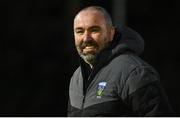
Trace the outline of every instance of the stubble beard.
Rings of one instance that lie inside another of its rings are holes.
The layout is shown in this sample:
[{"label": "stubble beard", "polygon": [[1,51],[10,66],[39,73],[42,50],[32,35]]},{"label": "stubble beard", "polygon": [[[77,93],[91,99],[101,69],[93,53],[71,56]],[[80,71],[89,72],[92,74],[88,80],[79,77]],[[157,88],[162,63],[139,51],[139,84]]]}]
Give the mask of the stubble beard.
[{"label": "stubble beard", "polygon": [[78,53],[83,60],[87,63],[91,65],[94,65],[96,61],[96,54],[90,54],[92,53],[86,54],[85,54],[81,51],[80,47],[77,47],[77,49]]},{"label": "stubble beard", "polygon": [[92,54],[93,53],[85,53],[87,54],[83,53],[83,49],[82,46],[80,46],[76,45],[76,46],[78,53],[83,60],[87,63],[91,65],[94,65],[95,64],[97,60],[96,59],[97,55],[104,49],[107,47],[108,47],[109,43],[110,42],[106,42],[102,47],[100,47],[96,44],[97,45],[94,45],[96,49],[96,52]]}]

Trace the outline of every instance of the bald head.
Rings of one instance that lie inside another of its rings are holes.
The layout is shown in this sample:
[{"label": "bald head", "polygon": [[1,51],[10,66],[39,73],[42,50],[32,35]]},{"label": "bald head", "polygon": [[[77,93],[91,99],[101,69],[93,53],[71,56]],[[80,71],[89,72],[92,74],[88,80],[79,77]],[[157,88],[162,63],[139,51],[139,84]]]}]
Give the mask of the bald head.
[{"label": "bald head", "polygon": [[91,7],[87,7],[78,12],[79,13],[75,16],[74,21],[76,19],[78,15],[82,13],[87,11],[96,12],[102,15],[106,23],[106,25],[111,26],[113,26],[112,20],[108,12],[103,8],[99,6],[89,6]]}]

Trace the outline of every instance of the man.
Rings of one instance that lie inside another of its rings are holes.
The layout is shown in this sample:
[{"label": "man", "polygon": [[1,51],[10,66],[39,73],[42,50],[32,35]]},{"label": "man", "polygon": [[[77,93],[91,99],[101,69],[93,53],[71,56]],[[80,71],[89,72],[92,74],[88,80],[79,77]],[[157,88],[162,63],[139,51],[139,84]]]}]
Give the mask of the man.
[{"label": "man", "polygon": [[80,65],[74,73],[71,79],[69,90],[69,97],[70,97],[68,109],[68,116],[168,116],[173,114],[172,110],[168,102],[167,97],[164,92],[160,84],[158,73],[149,65],[137,56],[142,53],[144,46],[143,40],[139,34],[133,30],[129,28],[125,27],[115,28],[112,24],[111,18],[104,8],[97,6],[90,6],[80,11],[76,16],[74,20],[74,30],[75,44],[78,52],[80,56]]}]

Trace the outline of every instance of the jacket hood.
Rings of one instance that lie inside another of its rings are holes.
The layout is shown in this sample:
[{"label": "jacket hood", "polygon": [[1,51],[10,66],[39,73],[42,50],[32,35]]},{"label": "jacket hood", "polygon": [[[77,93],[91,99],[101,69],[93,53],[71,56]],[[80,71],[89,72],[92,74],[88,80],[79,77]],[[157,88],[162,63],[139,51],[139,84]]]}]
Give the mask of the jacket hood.
[{"label": "jacket hood", "polygon": [[[121,26],[123,27],[116,27],[115,30],[115,34],[113,40],[107,48],[103,50],[98,54],[97,53],[96,60],[96,65],[100,68],[117,56],[118,56],[128,51],[129,53],[129,51],[136,54],[136,55],[140,55],[143,52],[144,48],[144,41],[142,37],[135,31],[127,27]],[[80,62],[82,66],[83,62],[85,65],[85,62],[80,57]]]},{"label": "jacket hood", "polygon": [[140,35],[140,34],[135,31],[134,30],[127,27],[117,27],[116,29],[114,38],[112,44],[113,45],[112,48],[112,52],[110,52],[114,55],[118,55],[116,54],[122,53],[127,50],[129,50],[138,55],[140,55],[144,50],[144,48],[145,44],[143,39]]}]

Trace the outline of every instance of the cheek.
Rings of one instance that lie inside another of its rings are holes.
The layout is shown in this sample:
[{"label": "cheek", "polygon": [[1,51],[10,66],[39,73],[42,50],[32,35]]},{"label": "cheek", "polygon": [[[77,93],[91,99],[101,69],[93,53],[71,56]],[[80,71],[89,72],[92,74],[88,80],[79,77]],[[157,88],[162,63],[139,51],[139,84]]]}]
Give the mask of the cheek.
[{"label": "cheek", "polygon": [[105,35],[101,34],[96,34],[98,35],[94,35],[93,38],[98,44],[98,45],[102,45],[105,41],[105,40],[107,37]]},{"label": "cheek", "polygon": [[100,42],[101,42],[101,41],[103,38],[104,37],[100,34],[93,34],[92,36],[93,40],[97,42],[97,43]]},{"label": "cheek", "polygon": [[75,37],[75,43],[76,45],[80,45],[82,41],[82,40],[79,39],[81,38]]}]

